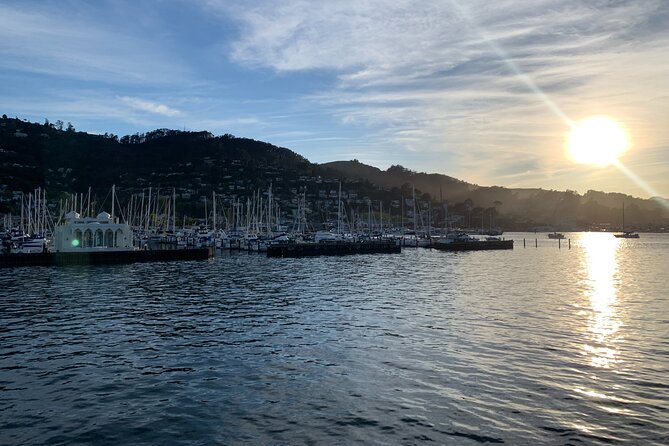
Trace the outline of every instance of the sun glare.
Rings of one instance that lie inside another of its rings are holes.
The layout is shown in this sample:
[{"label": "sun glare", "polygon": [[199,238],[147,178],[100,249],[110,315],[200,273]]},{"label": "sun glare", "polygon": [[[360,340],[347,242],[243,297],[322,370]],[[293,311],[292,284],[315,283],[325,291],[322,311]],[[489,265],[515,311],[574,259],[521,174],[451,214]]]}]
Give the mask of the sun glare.
[{"label": "sun glare", "polygon": [[594,116],[585,119],[573,125],[568,142],[569,155],[577,163],[604,167],[616,163],[617,159],[624,153],[628,146],[628,140],[626,132],[615,120],[604,116]]}]

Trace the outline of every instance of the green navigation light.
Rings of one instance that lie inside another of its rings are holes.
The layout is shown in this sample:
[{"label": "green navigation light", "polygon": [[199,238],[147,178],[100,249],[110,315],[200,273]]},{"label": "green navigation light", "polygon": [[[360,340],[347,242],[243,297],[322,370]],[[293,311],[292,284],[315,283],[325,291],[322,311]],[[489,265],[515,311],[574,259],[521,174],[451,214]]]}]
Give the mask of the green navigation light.
[{"label": "green navigation light", "polygon": [[73,247],[78,247],[80,243],[78,239],[73,239],[71,243]]}]

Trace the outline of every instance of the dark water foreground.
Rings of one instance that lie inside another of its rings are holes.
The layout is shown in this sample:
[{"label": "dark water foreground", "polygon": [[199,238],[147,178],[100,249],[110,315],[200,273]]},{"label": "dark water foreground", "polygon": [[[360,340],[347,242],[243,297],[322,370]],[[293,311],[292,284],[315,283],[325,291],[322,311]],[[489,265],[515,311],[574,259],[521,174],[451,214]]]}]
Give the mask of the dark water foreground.
[{"label": "dark water foreground", "polygon": [[529,247],[534,234],[517,234],[514,251],[452,253],[409,248],[399,255],[367,255],[342,258],[276,259],[238,253],[203,262],[159,263],[112,266],[10,269],[0,271],[0,444],[171,444],[468,444],[668,444],[669,432],[669,236],[644,235],[638,240],[619,240],[608,234],[570,234],[573,249],[557,249],[557,241],[540,239],[538,248]]}]

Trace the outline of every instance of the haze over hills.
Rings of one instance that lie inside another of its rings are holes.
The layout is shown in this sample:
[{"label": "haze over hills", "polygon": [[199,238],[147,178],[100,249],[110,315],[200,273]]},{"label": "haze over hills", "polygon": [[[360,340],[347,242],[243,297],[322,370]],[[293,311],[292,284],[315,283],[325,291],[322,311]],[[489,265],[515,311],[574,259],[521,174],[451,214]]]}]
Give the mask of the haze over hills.
[{"label": "haze over hills", "polygon": [[286,215],[294,208],[298,194],[304,192],[313,219],[327,221],[336,205],[338,184],[341,179],[345,205],[355,212],[380,211],[379,201],[383,202],[384,211],[398,218],[404,207],[401,202],[416,196],[419,209],[432,209],[434,222],[443,217],[445,202],[450,213],[462,216],[460,223],[465,226],[500,225],[507,229],[527,229],[534,226],[549,225],[565,229],[582,229],[590,227],[615,227],[619,225],[622,205],[626,206],[626,224],[640,228],[659,229],[668,225],[669,215],[656,199],[645,200],[621,194],[590,191],[580,196],[577,192],[478,186],[443,174],[419,173],[398,165],[382,170],[354,160],[315,164],[291,150],[260,141],[228,135],[216,136],[208,132],[190,132],[164,129],[120,137],[111,134],[95,135],[77,131],[70,123],[32,123],[4,116],[0,121],[0,213],[17,212],[19,194],[42,186],[55,196],[61,192],[85,192],[89,188],[102,195],[115,183],[121,196],[140,192],[149,187],[176,191],[182,209],[196,215],[203,206],[203,199],[214,191],[224,200],[245,199],[258,190],[265,191],[272,184],[274,195],[283,203]]}]

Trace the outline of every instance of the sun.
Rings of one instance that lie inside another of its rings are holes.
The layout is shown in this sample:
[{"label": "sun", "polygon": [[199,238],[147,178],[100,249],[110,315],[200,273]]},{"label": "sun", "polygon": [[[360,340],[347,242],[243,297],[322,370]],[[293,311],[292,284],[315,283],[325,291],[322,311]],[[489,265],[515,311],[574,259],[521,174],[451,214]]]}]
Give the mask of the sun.
[{"label": "sun", "polygon": [[623,154],[628,147],[628,140],[627,133],[621,125],[611,118],[604,116],[593,116],[582,120],[573,125],[568,140],[568,148],[570,157],[577,163],[605,167],[616,163],[618,158]]}]

